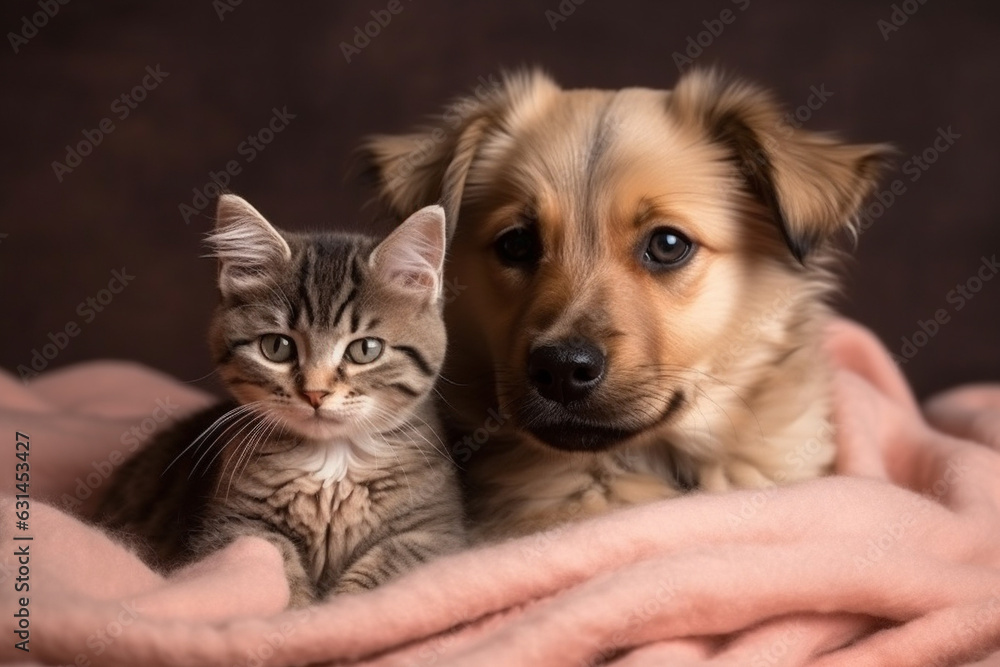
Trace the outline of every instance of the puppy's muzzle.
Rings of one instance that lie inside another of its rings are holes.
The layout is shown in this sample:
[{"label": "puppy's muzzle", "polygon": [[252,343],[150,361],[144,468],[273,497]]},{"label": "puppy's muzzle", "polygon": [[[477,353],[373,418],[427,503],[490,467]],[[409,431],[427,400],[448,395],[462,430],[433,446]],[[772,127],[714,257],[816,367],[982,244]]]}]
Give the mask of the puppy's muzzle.
[{"label": "puppy's muzzle", "polygon": [[529,379],[542,397],[563,405],[584,399],[603,381],[605,375],[606,355],[594,344],[586,340],[566,340],[538,347],[530,352],[528,360],[528,373]]}]

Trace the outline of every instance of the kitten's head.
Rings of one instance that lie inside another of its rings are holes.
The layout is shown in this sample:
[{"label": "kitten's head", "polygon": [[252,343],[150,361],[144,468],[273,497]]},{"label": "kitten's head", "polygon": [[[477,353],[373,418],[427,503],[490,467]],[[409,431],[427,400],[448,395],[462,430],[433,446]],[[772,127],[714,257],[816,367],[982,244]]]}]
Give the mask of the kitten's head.
[{"label": "kitten's head", "polygon": [[216,227],[207,241],[219,263],[218,282],[222,298],[210,328],[210,345],[222,377],[233,396],[307,439],[321,440],[383,432],[401,424],[433,386],[444,357],[446,338],[442,317],[442,267],[445,250],[445,222],[442,207],[432,206],[419,210],[382,241],[363,236],[325,232],[294,233],[277,230],[245,200],[234,195],[222,195],[218,204]]}]

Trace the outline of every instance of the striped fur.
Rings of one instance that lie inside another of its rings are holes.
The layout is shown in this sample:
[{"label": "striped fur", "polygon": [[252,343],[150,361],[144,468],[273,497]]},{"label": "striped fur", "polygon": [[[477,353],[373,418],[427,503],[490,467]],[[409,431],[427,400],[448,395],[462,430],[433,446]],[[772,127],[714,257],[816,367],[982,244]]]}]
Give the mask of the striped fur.
[{"label": "striped fur", "polygon": [[[208,241],[220,264],[219,283],[222,300],[211,323],[210,343],[220,374],[235,400],[199,413],[159,437],[116,472],[97,515],[103,525],[138,540],[148,560],[167,571],[221,547],[240,535],[256,535],[272,541],[284,555],[294,606],[332,594],[369,589],[438,554],[458,548],[464,543],[460,499],[452,464],[439,438],[440,426],[429,395],[444,359],[445,341],[440,290],[445,237],[443,213],[437,206],[420,211],[381,243],[369,237],[329,233],[296,234],[278,231],[240,198],[225,194],[220,200],[217,228]],[[268,334],[285,336],[295,347],[286,362],[265,355]],[[369,363],[358,362],[351,343],[365,339],[377,341],[382,353]]]}]

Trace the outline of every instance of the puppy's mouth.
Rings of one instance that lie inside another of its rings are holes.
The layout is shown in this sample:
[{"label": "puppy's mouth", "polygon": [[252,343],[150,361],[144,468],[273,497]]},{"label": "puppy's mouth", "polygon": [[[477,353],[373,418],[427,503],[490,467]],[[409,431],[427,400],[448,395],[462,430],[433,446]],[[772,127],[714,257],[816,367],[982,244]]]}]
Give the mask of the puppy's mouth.
[{"label": "puppy's mouth", "polygon": [[556,411],[548,411],[543,415],[533,415],[529,418],[516,420],[525,425],[521,427],[540,442],[555,449],[576,452],[582,451],[593,452],[606,451],[626,442],[671,419],[681,408],[685,400],[683,392],[678,390],[674,392],[664,409],[652,420],[645,423],[630,423],[626,424],[592,418],[568,408],[561,408]]}]

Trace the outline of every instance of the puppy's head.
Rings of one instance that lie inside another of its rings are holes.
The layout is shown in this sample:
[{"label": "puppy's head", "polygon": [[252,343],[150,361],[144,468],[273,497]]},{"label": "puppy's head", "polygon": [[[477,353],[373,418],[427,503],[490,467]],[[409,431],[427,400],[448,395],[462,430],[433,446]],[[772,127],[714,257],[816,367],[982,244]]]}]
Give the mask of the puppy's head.
[{"label": "puppy's head", "polygon": [[740,386],[794,348],[796,328],[808,326],[809,310],[830,280],[824,268],[831,238],[848,229],[888,152],[884,146],[853,146],[785,125],[780,108],[761,90],[708,73],[687,74],[673,90],[563,90],[541,73],[508,76],[501,85],[458,102],[425,132],[372,138],[366,147],[384,199],[400,218],[425,205],[440,201],[446,208],[451,242],[446,278],[453,295],[447,311],[451,348],[443,386],[469,426],[483,422],[487,407],[498,404],[510,427],[538,441],[563,450],[596,450],[671,432],[694,410],[711,382]]}]

